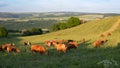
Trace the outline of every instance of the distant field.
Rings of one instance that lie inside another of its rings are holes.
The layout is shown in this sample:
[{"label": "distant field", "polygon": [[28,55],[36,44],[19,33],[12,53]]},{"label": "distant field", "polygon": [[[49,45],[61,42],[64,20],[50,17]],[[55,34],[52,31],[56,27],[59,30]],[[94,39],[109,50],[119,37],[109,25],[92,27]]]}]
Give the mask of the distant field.
[{"label": "distant field", "polygon": [[104,18],[104,15],[91,15],[87,14],[89,15],[79,15],[81,16],[77,15],[66,16],[58,17],[60,16],[56,17],[58,16],[54,17],[46,17],[42,18],[40,17],[36,18],[38,17],[33,18],[35,17],[25,18],[0,18],[0,20],[4,20],[4,21],[8,20],[19,21],[23,21],[36,20],[59,20],[57,21],[63,20],[67,20],[72,16],[74,16],[84,20],[93,20],[100,19]]},{"label": "distant field", "polygon": [[[36,27],[39,28],[44,28],[42,29],[46,28],[49,29],[49,27],[53,24],[61,21],[65,21],[69,19],[71,16],[67,16],[65,17],[53,17],[39,18],[0,18],[1,19],[0,24],[1,25],[5,27],[9,30],[18,30],[32,28]],[[90,21],[95,20],[99,20],[104,18],[104,15],[84,15],[80,16],[75,16],[73,17],[77,17],[81,20]]]},{"label": "distant field", "polygon": [[57,22],[56,20],[35,20],[23,21],[19,21],[10,20],[6,21],[0,21],[0,25],[5,27],[9,30],[20,30],[24,29],[37,28],[47,29],[50,28],[51,25]]}]

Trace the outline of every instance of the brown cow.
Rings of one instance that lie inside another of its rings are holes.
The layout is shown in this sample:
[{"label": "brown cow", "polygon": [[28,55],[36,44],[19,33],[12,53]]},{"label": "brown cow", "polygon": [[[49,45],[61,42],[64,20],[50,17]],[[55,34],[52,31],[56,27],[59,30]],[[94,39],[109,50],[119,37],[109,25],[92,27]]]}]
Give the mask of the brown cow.
[{"label": "brown cow", "polygon": [[14,42],[13,44],[2,44],[2,46],[0,47],[2,51],[8,50],[7,49],[7,47],[12,46],[14,46]]},{"label": "brown cow", "polygon": [[36,45],[31,45],[31,49],[33,52],[37,52],[41,54],[46,54],[47,56],[48,52],[44,46]]},{"label": "brown cow", "polygon": [[108,31],[107,36],[110,36],[112,34],[109,32]]},{"label": "brown cow", "polygon": [[67,48],[65,44],[57,43],[56,41],[52,41],[53,45],[56,47],[57,51],[60,51],[66,53]]},{"label": "brown cow", "polygon": [[101,43],[101,42],[102,41],[98,40],[93,43],[94,45],[94,47],[100,47]]},{"label": "brown cow", "polygon": [[0,47],[2,50],[3,51],[7,50],[5,51],[9,52],[20,52],[20,50],[13,45],[15,44],[4,44]]},{"label": "brown cow", "polygon": [[8,46],[7,49],[8,54],[10,52],[20,52],[20,50],[14,46]]},{"label": "brown cow", "polygon": [[46,43],[48,47],[52,46],[52,42],[49,40],[45,41],[45,43]]},{"label": "brown cow", "polygon": [[104,34],[100,34],[100,37],[104,37]]},{"label": "brown cow", "polygon": [[82,43],[85,43],[86,41],[84,37],[82,40]]},{"label": "brown cow", "polygon": [[68,40],[68,44],[74,45],[76,48],[78,47],[78,43],[73,40]]},{"label": "brown cow", "polygon": [[99,47],[104,43],[108,41],[105,39],[100,39],[102,40],[98,40],[93,43],[94,45],[94,47]]}]

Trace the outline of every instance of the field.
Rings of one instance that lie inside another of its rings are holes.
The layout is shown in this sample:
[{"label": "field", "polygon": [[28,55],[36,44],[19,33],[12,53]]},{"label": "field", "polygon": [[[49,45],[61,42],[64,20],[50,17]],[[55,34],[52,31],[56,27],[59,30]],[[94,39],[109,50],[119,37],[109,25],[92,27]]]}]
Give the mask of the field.
[{"label": "field", "polygon": [[[120,68],[120,59],[119,61],[120,55],[119,56],[120,48],[120,27],[119,22],[120,17],[118,16],[116,17],[111,17],[99,20],[92,21],[75,27],[59,31],[46,34],[42,35],[29,36],[19,37],[10,36],[6,38],[1,38],[0,40],[0,44],[5,43],[15,43],[16,45],[16,47],[20,48],[21,52],[19,53],[10,53],[4,52],[6,53],[0,52],[0,68],[39,68],[105,68],[106,65],[106,68]],[[66,40],[71,39],[75,40],[79,43],[79,47],[77,49],[73,49],[69,51],[66,53],[57,52],[55,48],[53,47],[48,48],[45,43],[44,41],[49,40],[55,40],[53,39],[58,40],[64,39]],[[49,52],[49,54],[47,55],[43,55],[36,53],[32,53],[29,46],[24,46],[23,43],[25,41],[29,41],[33,43],[31,44],[37,44],[45,46]],[[93,42],[101,38],[99,35],[103,33],[105,36],[102,38],[106,38],[108,41],[99,48],[94,48],[93,46]],[[107,31],[111,31],[111,36],[106,36],[106,32],[109,32]],[[82,43],[81,41],[84,37],[86,39],[86,43]],[[104,63],[99,64],[100,61],[104,61],[103,60],[107,61]],[[115,27],[116,23],[118,23],[117,26],[116,25]]]}]

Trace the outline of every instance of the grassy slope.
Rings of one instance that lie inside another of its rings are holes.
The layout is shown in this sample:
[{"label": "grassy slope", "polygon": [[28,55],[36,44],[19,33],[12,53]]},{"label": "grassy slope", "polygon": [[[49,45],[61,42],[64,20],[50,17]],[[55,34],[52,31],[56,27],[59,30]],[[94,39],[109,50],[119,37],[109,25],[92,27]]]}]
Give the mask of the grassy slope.
[{"label": "grassy slope", "polygon": [[[30,41],[34,43],[44,42],[45,40],[58,39],[56,40],[65,39],[73,39],[79,41],[83,38],[86,38],[86,40],[96,41],[94,40],[99,39],[100,34],[105,32],[111,28],[117,21],[120,17],[111,17],[109,18],[105,18],[107,19],[93,21],[89,23],[83,24],[79,26],[68,29],[55,32],[43,35],[33,36],[24,37],[20,37],[20,39],[24,40],[21,42],[26,41]],[[117,37],[116,34],[115,36]],[[113,34],[112,36],[114,36]]]},{"label": "grassy slope", "polygon": [[[24,37],[10,38],[12,37],[0,39],[1,42],[0,43],[5,42],[15,42],[22,51],[22,52],[17,54],[15,53],[11,53],[9,54],[0,52],[0,61],[3,63],[0,63],[0,68],[36,68],[103,68],[102,65],[97,65],[97,61],[98,62],[102,60],[108,59],[108,60],[112,59],[116,60],[118,64],[118,68],[120,67],[119,53],[120,51],[119,46],[115,47],[106,47],[107,46],[116,46],[119,41],[120,43],[120,34],[119,36],[120,30],[120,25],[117,30],[114,31],[110,37],[104,37],[108,39],[108,42],[104,44],[102,48],[88,48],[93,46],[92,42],[100,38],[99,35],[104,32],[110,29],[120,17],[110,17],[112,18],[107,18],[102,20],[94,21],[93,21],[89,23],[83,24],[79,26],[68,29],[55,32],[43,35],[32,36]],[[78,48],[79,49],[74,50],[74,49],[69,51],[65,54],[57,52],[56,51],[54,48],[48,48],[49,52],[50,52],[48,56],[44,55],[35,54],[35,52],[33,55],[29,49],[29,47],[21,46],[23,45],[23,41],[30,41],[34,44],[41,44],[45,45],[42,43],[46,40],[50,40],[51,39],[58,39],[56,40],[63,39],[73,39],[79,41],[80,45]],[[87,42],[84,44],[80,42],[82,38],[86,38]],[[116,67],[111,67],[114,68]],[[104,48],[105,46],[106,48]]]}]

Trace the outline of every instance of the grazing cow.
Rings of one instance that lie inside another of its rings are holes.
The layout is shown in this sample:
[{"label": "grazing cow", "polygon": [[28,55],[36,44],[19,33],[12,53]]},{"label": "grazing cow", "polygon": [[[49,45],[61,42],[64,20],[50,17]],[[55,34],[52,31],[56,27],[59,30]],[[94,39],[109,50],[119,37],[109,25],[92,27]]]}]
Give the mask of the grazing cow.
[{"label": "grazing cow", "polygon": [[40,53],[41,54],[46,54],[47,56],[48,53],[45,47],[43,46],[35,45],[31,45],[31,51]]},{"label": "grazing cow", "polygon": [[73,44],[66,44],[67,50],[74,49],[72,48],[76,49],[77,47]]},{"label": "grazing cow", "polygon": [[10,52],[20,52],[20,50],[14,46],[8,46],[7,49],[8,54]]},{"label": "grazing cow", "polygon": [[16,44],[12,43],[14,44],[3,44],[0,48],[3,52],[4,51],[6,50],[8,52],[20,52],[20,50],[14,46]]},{"label": "grazing cow", "polygon": [[112,34],[109,32],[108,31],[107,36],[110,36]]},{"label": "grazing cow", "polygon": [[68,44],[74,45],[76,48],[78,47],[78,43],[73,40],[68,40]]},{"label": "grazing cow", "polygon": [[31,45],[31,42],[27,41],[28,42],[24,42],[24,45]]},{"label": "grazing cow", "polygon": [[104,37],[104,34],[100,34],[100,37]]},{"label": "grazing cow", "polygon": [[46,43],[48,47],[52,46],[52,42],[49,40],[45,41],[45,43]]},{"label": "grazing cow", "polygon": [[101,43],[101,42],[102,41],[98,40],[93,43],[94,45],[94,47],[100,47]]},{"label": "grazing cow", "polygon": [[16,45],[13,43],[11,44],[2,44],[1,49],[2,51],[7,50],[7,47]]},{"label": "grazing cow", "polygon": [[86,41],[84,37],[82,40],[82,43],[85,43]]},{"label": "grazing cow", "polygon": [[99,47],[104,43],[108,41],[105,39],[101,39],[103,40],[98,40],[93,43],[94,45],[94,47]]},{"label": "grazing cow", "polygon": [[52,41],[53,45],[56,47],[57,51],[60,51],[66,53],[67,48],[65,44],[57,43],[56,41]]},{"label": "grazing cow", "polygon": [[102,42],[100,43],[104,43],[108,41],[108,40],[104,38],[104,39],[99,40]]}]

